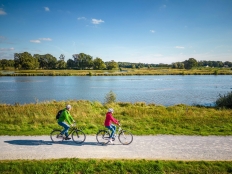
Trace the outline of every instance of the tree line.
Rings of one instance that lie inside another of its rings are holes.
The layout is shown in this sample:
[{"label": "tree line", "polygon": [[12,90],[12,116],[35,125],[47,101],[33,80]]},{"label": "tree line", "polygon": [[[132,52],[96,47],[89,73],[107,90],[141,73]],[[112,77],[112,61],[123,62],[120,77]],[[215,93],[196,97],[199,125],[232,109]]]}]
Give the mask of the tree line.
[{"label": "tree line", "polygon": [[41,55],[37,54],[32,55],[27,52],[21,53],[14,53],[14,60],[10,60],[4,59],[0,60],[0,68],[5,69],[8,67],[13,67],[16,69],[22,70],[45,69],[71,69],[84,70],[88,69],[101,70],[109,70],[123,68],[130,68],[134,69],[147,68],[163,67],[179,69],[191,69],[197,67],[232,67],[232,62],[226,61],[227,62],[217,61],[198,61],[194,58],[190,58],[182,62],[177,62],[170,64],[162,64],[164,63],[156,64],[137,63],[125,62],[116,62],[113,60],[105,62],[99,57],[94,58],[91,56],[84,53],[77,54],[73,54],[71,59],[65,60],[65,55],[63,54],[60,55],[59,59],[58,59],[50,54]]}]

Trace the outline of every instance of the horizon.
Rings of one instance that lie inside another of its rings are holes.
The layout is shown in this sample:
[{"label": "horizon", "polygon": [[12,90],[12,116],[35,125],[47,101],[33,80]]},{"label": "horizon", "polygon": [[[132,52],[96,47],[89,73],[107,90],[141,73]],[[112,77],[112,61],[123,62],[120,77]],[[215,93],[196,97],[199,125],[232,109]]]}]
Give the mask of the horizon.
[{"label": "horizon", "polygon": [[177,62],[182,62],[190,58],[194,58],[198,61],[232,61],[232,0],[213,0],[179,0],[175,1],[165,0],[148,0],[144,1],[140,0],[127,1],[123,0],[114,1],[102,0],[89,0],[85,1],[77,0],[71,0],[67,1],[59,0],[40,1],[14,0],[0,0],[0,59],[14,59],[14,53],[20,53],[27,52],[32,55],[37,54],[43,55],[50,54],[58,59],[61,54],[65,54],[65,62],[69,59],[73,59],[72,54],[84,53],[93,57],[93,59],[99,57],[105,62],[113,60],[116,62],[127,62],[151,64],[171,64]]}]

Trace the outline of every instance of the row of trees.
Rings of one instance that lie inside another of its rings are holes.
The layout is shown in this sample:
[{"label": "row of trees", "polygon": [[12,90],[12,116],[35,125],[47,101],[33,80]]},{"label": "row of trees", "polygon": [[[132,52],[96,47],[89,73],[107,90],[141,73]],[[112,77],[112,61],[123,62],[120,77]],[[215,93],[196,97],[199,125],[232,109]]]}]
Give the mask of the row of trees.
[{"label": "row of trees", "polygon": [[197,60],[193,58],[188,58],[190,59],[183,61],[185,62],[180,62],[172,63],[172,68],[185,69],[190,69],[194,67],[220,67],[218,68],[223,67],[232,67],[232,62],[226,61],[227,62],[217,61],[197,61]]},{"label": "row of trees", "polygon": [[176,62],[171,64],[150,64],[140,63],[120,62],[116,62],[113,60],[108,62],[104,62],[101,58],[97,57],[94,60],[92,56],[83,53],[77,54],[73,54],[72,59],[68,59],[65,63],[65,57],[62,53],[58,59],[50,54],[41,55],[37,54],[32,55],[27,52],[22,53],[14,53],[14,60],[10,60],[4,59],[0,60],[0,66],[3,70],[7,67],[13,67],[16,69],[24,69],[28,70],[35,69],[76,69],[83,70],[87,69],[102,70],[107,69],[109,70],[121,68],[142,68],[147,67],[145,68],[163,67],[181,69],[190,69],[196,67],[223,67],[227,66],[228,67],[232,67],[232,62],[226,61],[227,62],[217,61],[198,61],[194,58],[190,58],[182,62]]},{"label": "row of trees", "polygon": [[35,69],[82,69],[80,70],[89,69],[101,70],[104,69],[109,69],[109,70],[118,68],[118,64],[114,61],[105,62],[100,58],[96,57],[98,58],[93,59],[92,56],[84,54],[85,53],[75,54],[73,55],[73,59],[68,59],[67,63],[66,61],[65,63],[65,57],[62,53],[59,58],[60,59],[58,59],[50,54],[41,55],[37,54],[32,55],[27,52],[23,52],[25,53],[15,53],[14,56],[14,60],[5,60],[7,59],[0,60],[0,65],[3,69],[7,67],[13,67],[16,69],[24,69],[28,70]]}]

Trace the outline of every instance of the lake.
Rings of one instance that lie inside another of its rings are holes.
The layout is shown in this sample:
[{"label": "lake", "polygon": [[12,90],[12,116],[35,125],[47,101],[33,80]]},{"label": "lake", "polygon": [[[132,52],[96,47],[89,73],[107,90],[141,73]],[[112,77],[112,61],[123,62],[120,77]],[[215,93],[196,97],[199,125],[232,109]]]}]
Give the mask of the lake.
[{"label": "lake", "polygon": [[133,103],[138,102],[145,102],[148,104],[152,103],[167,106],[179,104],[213,106],[216,100],[219,96],[219,94],[223,95],[226,94],[232,90],[232,75],[187,75],[183,76],[179,75],[161,75],[159,76],[34,76],[12,77],[4,76],[0,77],[0,103],[11,104],[20,103],[20,104],[41,102],[54,100],[58,101],[65,100],[82,100],[99,101],[103,104],[106,94],[112,91],[116,94],[116,100],[122,102],[129,102]]}]

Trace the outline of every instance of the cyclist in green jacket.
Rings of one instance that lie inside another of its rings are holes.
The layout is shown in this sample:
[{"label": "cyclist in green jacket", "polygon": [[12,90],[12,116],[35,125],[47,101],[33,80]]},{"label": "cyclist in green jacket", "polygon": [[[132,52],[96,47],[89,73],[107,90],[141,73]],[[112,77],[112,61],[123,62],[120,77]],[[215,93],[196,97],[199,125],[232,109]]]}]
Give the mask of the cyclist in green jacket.
[{"label": "cyclist in green jacket", "polygon": [[58,124],[63,127],[64,127],[64,129],[61,133],[60,136],[64,137],[63,136],[65,133],[65,140],[67,140],[72,139],[68,137],[68,131],[71,125],[72,126],[74,125],[71,123],[75,123],[75,122],[71,115],[70,116],[71,105],[67,105],[66,107],[61,114],[59,119],[58,120]]}]

